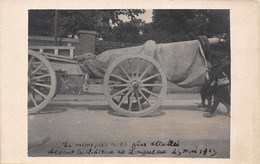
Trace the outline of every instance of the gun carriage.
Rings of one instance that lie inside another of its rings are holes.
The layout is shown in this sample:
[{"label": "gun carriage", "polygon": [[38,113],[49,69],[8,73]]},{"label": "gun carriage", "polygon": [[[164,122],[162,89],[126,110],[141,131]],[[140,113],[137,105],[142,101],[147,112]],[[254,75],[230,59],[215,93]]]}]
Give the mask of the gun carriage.
[{"label": "gun carriage", "polygon": [[[109,105],[117,112],[123,115],[131,117],[137,117],[146,115],[157,109],[161,104],[166,94],[167,86],[167,80],[177,83],[181,86],[187,87],[204,84],[207,73],[206,62],[203,46],[197,40],[172,44],[163,44],[157,45],[153,42],[149,41],[143,46],[132,47],[115,50],[110,50],[99,55],[95,56],[88,54],[78,57],[71,58],[44,52],[39,52],[32,50],[28,50],[28,114],[37,112],[44,108],[55,96],[59,92],[59,88],[61,81],[60,74],[65,73],[69,75],[72,73],[82,76],[85,81],[82,87],[88,94],[87,88],[92,86],[86,82],[92,78],[99,79],[103,79],[103,92]],[[211,38],[207,40],[211,45],[219,43],[219,38]],[[187,46],[193,46],[195,50],[191,50],[186,53]],[[75,66],[73,70],[68,70],[66,64]],[[179,54],[183,51],[185,55]],[[196,71],[201,72],[196,74]],[[175,50],[176,48],[180,50]]]}]

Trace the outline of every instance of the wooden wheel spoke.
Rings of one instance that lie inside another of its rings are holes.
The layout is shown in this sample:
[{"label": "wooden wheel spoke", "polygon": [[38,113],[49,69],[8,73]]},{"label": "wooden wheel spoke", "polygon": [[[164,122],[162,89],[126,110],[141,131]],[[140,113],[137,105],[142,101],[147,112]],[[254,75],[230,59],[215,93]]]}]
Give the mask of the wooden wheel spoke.
[{"label": "wooden wheel spoke", "polygon": [[143,110],[142,109],[139,97],[137,92],[135,92],[136,98],[138,103],[139,111]]},{"label": "wooden wheel spoke", "polygon": [[162,84],[142,84],[142,86],[147,87],[162,87]]},{"label": "wooden wheel spoke", "polygon": [[145,69],[145,70],[140,77],[141,80],[143,77],[149,70],[150,69],[154,66],[150,65]]},{"label": "wooden wheel spoke", "polygon": [[28,70],[30,70],[32,64],[35,58],[32,56],[29,62],[28,66]]},{"label": "wooden wheel spoke", "polygon": [[129,64],[129,68],[131,73],[131,77],[134,77],[133,68],[132,67],[132,63],[131,59],[128,60]]},{"label": "wooden wheel spoke", "polygon": [[39,79],[47,77],[50,77],[50,74],[46,74],[44,75],[32,77],[33,80]]},{"label": "wooden wheel spoke", "polygon": [[46,84],[39,83],[35,83],[35,85],[40,86],[47,88],[51,88],[51,86]]},{"label": "wooden wheel spoke", "polygon": [[125,82],[128,83],[128,80],[125,79],[117,75],[113,74],[111,74],[111,77],[113,77]]},{"label": "wooden wheel spoke", "polygon": [[37,93],[42,97],[45,99],[48,97],[42,93],[38,90],[34,88],[33,90]]},{"label": "wooden wheel spoke", "polygon": [[132,92],[130,98],[130,102],[129,106],[128,111],[131,111],[132,105],[133,104],[134,92]]},{"label": "wooden wheel spoke", "polygon": [[151,106],[150,102],[149,101],[146,96],[141,92],[143,91],[139,91],[139,92],[149,105]]},{"label": "wooden wheel spoke", "polygon": [[138,77],[140,72],[140,63],[137,62],[136,73],[136,77]]},{"label": "wooden wheel spoke", "polygon": [[119,66],[119,67],[127,77],[130,81],[130,77],[123,67],[120,65]]},{"label": "wooden wheel spoke", "polygon": [[141,90],[142,90],[158,98],[159,98],[159,96],[152,92],[144,88],[141,88]]},{"label": "wooden wheel spoke", "polygon": [[111,84],[113,85],[109,85],[109,87],[127,87],[129,85],[127,84]]},{"label": "wooden wheel spoke", "polygon": [[142,80],[143,83],[158,76],[160,76],[160,74],[158,73],[156,74],[155,74],[146,78]]},{"label": "wooden wheel spoke", "polygon": [[44,65],[45,64],[42,64],[38,66],[31,74],[34,74],[41,69]]},{"label": "wooden wheel spoke", "polygon": [[123,105],[122,104],[126,99],[131,92],[130,89],[127,93],[122,99],[118,105],[119,106]]},{"label": "wooden wheel spoke", "polygon": [[32,101],[34,105],[34,106],[38,106],[37,102],[36,101],[31,93],[29,93],[29,96]]},{"label": "wooden wheel spoke", "polygon": [[128,88],[126,88],[117,92],[111,96],[112,98],[118,95],[119,94],[120,94],[128,90]]}]

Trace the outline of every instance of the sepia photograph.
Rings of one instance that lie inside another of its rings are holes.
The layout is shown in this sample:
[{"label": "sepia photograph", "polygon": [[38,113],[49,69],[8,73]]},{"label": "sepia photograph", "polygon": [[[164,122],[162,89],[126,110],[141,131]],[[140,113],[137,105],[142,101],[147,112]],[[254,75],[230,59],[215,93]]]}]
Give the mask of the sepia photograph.
[{"label": "sepia photograph", "polygon": [[0,113],[1,117],[0,144],[0,164],[80,164],[84,163],[107,164],[141,164],[145,163],[158,164],[220,164],[259,164],[260,106],[259,29],[259,0],[240,1],[226,0],[152,0],[133,1],[103,0],[44,0],[12,0],[4,1],[0,2]]},{"label": "sepia photograph", "polygon": [[27,88],[28,128],[28,157],[156,157],[179,158],[230,158],[230,139],[232,107],[231,100],[231,56],[230,9],[95,9],[62,10],[58,9],[28,9],[28,84]]}]

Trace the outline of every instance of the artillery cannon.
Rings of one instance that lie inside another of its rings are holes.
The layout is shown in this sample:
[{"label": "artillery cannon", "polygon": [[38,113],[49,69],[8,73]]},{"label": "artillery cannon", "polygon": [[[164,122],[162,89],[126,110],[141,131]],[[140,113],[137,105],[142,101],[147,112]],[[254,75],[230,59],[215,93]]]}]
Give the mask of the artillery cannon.
[{"label": "artillery cannon", "polygon": [[[85,57],[80,59],[76,57],[72,59],[61,56],[43,52],[39,52],[31,50],[28,51],[28,114],[37,112],[44,108],[55,96],[57,92],[57,83],[60,83],[60,79],[57,79],[57,72],[62,71],[74,74],[82,75],[87,79],[93,77],[103,79],[103,88],[105,97],[112,109],[121,114],[126,116],[135,117],[144,116],[156,110],[161,104],[165,96],[167,88],[167,80],[168,80],[180,86],[187,87],[203,85],[207,74],[207,68],[205,53],[205,45],[201,44],[197,39],[192,41],[162,44],[157,44],[152,41],[148,41],[142,46],[138,46],[127,48],[106,51],[94,57],[85,54]],[[219,38],[209,38],[207,44],[218,44],[220,40]],[[75,69],[69,71],[65,64],[73,65]]]}]

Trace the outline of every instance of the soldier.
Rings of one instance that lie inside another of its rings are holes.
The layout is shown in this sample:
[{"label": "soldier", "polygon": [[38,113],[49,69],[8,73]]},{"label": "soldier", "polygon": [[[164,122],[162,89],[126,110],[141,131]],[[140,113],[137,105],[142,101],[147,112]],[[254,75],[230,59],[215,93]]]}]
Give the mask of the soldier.
[{"label": "soldier", "polygon": [[[208,102],[207,102],[209,105],[210,94],[208,93],[210,85],[209,80],[202,86],[200,93],[202,102],[201,103],[200,105],[199,103],[199,107],[205,107],[209,106],[205,104],[206,99]],[[208,61],[207,66],[209,75],[209,79],[212,75],[211,74],[211,70],[210,72],[211,67],[212,67],[210,63]]]},{"label": "soldier", "polygon": [[[203,116],[206,117],[210,117],[213,115],[217,108],[220,102],[221,103],[225,105],[227,109],[229,114],[230,114],[230,69],[230,64],[229,62],[224,64],[217,70],[216,75],[214,78],[214,81],[211,82],[209,86],[207,91],[208,101],[209,102],[207,110],[204,111]],[[214,98],[213,105],[211,104],[212,98],[213,97]]]},{"label": "soldier", "polygon": [[206,59],[207,61],[207,66],[208,74],[209,76],[207,80],[206,78],[206,84],[202,86],[200,93],[202,102],[201,103],[200,105],[199,103],[199,107],[207,107],[207,105],[205,103],[206,99],[208,102],[209,105],[209,100],[210,98],[208,93],[207,93],[210,86],[209,84],[209,80],[211,77],[212,70],[211,72],[212,65],[211,62],[212,64],[211,50],[212,52],[210,45],[210,44],[207,37],[205,36],[198,36],[198,40],[199,40],[203,51]]},{"label": "soldier", "polygon": [[[210,78],[209,82],[206,83],[202,88],[200,94],[201,92],[201,97],[202,101],[199,107],[206,107],[205,101],[207,100],[208,102],[207,108],[203,110],[205,118],[206,117],[211,117],[217,108],[220,102],[224,104],[227,108],[229,113],[230,111],[230,62],[225,62],[227,61],[225,58],[222,60],[223,57],[228,56],[230,56],[229,41],[228,37],[227,39],[227,34],[224,34],[220,36],[219,36],[221,44],[222,43],[220,47],[216,47],[214,48],[221,49],[220,51],[212,50],[210,46],[209,42],[206,36],[199,36],[198,38],[200,42],[204,52],[206,59],[208,63],[208,70]],[[212,104],[212,98],[214,98],[213,106]]]}]

